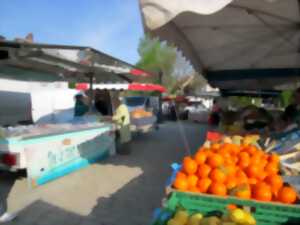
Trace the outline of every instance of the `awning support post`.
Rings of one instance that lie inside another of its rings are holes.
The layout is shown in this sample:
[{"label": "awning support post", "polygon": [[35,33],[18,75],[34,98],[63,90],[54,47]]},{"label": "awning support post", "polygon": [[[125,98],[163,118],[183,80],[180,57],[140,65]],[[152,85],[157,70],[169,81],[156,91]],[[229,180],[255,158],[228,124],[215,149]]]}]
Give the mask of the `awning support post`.
[{"label": "awning support post", "polygon": [[91,113],[92,109],[94,96],[93,91],[93,87],[94,73],[91,72],[87,74],[87,75],[89,79],[89,92],[88,90],[89,94],[89,110]]}]

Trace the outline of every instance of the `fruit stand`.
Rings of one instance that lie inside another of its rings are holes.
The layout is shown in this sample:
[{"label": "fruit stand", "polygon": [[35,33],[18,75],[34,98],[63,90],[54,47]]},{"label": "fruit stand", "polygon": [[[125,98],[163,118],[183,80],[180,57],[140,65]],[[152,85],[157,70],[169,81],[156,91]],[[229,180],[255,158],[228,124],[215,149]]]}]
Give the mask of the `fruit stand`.
[{"label": "fruit stand", "polygon": [[283,176],[283,166],[278,155],[274,153],[267,153],[258,146],[259,136],[255,135],[251,135],[243,137],[234,137],[224,136],[213,133],[208,133],[208,139],[197,151],[194,155],[185,157],[180,165],[175,163],[172,165],[173,173],[167,183],[166,192],[167,196],[162,208],[156,212],[155,218],[153,224],[158,225],[182,225],[223,224],[230,225],[239,224],[243,225],[266,224],[299,224],[300,220],[299,188],[289,177]]},{"label": "fruit stand", "polygon": [[[125,97],[123,101],[126,105],[131,99],[138,98],[144,101],[142,104],[133,106],[127,105],[129,109],[131,117],[131,131],[136,132],[140,132],[145,133],[151,130],[156,127],[157,119],[156,115],[146,109],[144,105],[144,102],[148,101],[153,97],[131,96],[133,97]],[[98,84],[93,85],[93,89],[106,90],[110,92],[119,91],[132,91],[153,92],[158,92],[162,93],[166,91],[165,87],[156,84],[146,83],[132,83],[128,84],[124,83],[104,83]],[[76,83],[76,90],[87,91],[90,87],[88,83]],[[156,103],[158,104],[158,97]]]},{"label": "fruit stand", "polygon": [[[28,182],[31,187],[41,185],[70,173],[115,153],[115,127],[113,123],[109,122],[99,122],[97,116],[93,114],[91,108],[93,96],[93,89],[91,88],[90,94],[89,105],[90,110],[87,115],[80,118],[74,118],[74,109],[70,107],[71,120],[58,121],[41,124],[33,123],[36,121],[28,121],[29,125],[0,128],[0,169],[5,170],[16,171],[22,169],[27,171]],[[73,81],[82,82],[90,82],[92,88],[94,82],[132,82],[135,78],[140,77],[148,76],[147,72],[136,69],[132,66],[126,63],[90,48],[77,46],[50,45],[46,44],[28,43],[22,43],[11,41],[0,41],[1,62],[0,67],[0,76],[9,79],[14,80],[46,82],[52,82],[56,81],[65,82]],[[47,103],[48,95],[38,100]]]}]

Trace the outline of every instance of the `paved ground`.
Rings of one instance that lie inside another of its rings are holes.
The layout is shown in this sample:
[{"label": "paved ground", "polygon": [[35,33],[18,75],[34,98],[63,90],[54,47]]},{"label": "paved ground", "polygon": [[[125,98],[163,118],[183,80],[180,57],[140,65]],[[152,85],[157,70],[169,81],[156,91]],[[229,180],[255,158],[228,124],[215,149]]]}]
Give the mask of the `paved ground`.
[{"label": "paved ground", "polygon": [[26,179],[21,176],[18,177],[5,174],[0,174],[0,192],[8,195],[8,203],[10,211],[20,211],[17,219],[11,224],[24,225],[57,225],[61,224],[68,225],[145,225],[149,224],[154,209],[160,206],[160,202],[164,195],[164,187],[166,180],[171,172],[169,165],[174,161],[178,161],[186,154],[187,142],[191,149],[194,149],[202,143],[205,127],[199,124],[185,123],[183,125],[185,135],[187,139],[185,142],[181,127],[176,123],[164,123],[158,131],[136,137],[132,144],[132,154],[128,156],[116,156],[84,169],[41,187],[32,190],[28,188]]}]

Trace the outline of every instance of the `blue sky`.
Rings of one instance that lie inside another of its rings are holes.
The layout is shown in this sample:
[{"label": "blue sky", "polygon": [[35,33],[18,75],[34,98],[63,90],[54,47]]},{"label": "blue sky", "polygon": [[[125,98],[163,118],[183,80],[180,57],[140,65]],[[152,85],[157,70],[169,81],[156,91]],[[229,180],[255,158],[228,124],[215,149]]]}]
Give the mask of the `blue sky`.
[{"label": "blue sky", "polygon": [[62,44],[90,46],[121,59],[131,63],[137,62],[138,58],[137,47],[140,39],[143,35],[143,29],[138,4],[138,0],[44,0],[0,0],[0,35],[4,36],[8,39],[13,39],[16,37],[25,37],[27,33],[32,32],[36,42],[56,44]]}]

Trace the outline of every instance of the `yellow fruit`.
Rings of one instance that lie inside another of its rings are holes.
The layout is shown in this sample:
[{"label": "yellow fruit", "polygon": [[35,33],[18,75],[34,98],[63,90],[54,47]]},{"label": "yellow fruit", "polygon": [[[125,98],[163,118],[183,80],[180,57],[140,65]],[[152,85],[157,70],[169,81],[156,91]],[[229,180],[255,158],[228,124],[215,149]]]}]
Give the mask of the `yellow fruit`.
[{"label": "yellow fruit", "polygon": [[184,224],[183,225],[187,223],[188,221],[189,216],[188,212],[183,210],[178,210],[180,211],[177,211],[174,217],[174,219],[180,222],[180,224]]},{"label": "yellow fruit", "polygon": [[233,136],[232,139],[232,143],[235,144],[240,145],[241,144],[241,140],[244,138],[240,136]]},{"label": "yellow fruit", "polygon": [[185,225],[181,223],[179,223],[181,222],[175,219],[170,219],[167,223],[167,225]]},{"label": "yellow fruit", "polygon": [[256,224],[256,220],[255,219],[250,213],[246,213],[245,218],[245,224],[250,225],[255,225]]},{"label": "yellow fruit", "polygon": [[224,137],[223,141],[224,143],[228,143],[231,144],[232,143],[232,139],[229,137]]},{"label": "yellow fruit", "polygon": [[221,219],[223,223],[228,222],[232,222],[229,216],[230,215],[223,214],[221,218]]},{"label": "yellow fruit", "polygon": [[218,217],[214,216],[210,217],[203,218],[200,222],[200,225],[221,225],[221,221]]},{"label": "yellow fruit", "polygon": [[230,212],[230,218],[233,222],[241,224],[245,223],[246,214],[242,209],[236,208],[238,209],[235,209],[231,211]]},{"label": "yellow fruit", "polygon": [[222,222],[221,225],[236,225],[236,223],[232,222]]},{"label": "yellow fruit", "polygon": [[197,214],[192,215],[189,219],[187,224],[190,225],[199,225],[199,224],[203,217],[203,215],[199,213],[195,213]]}]

